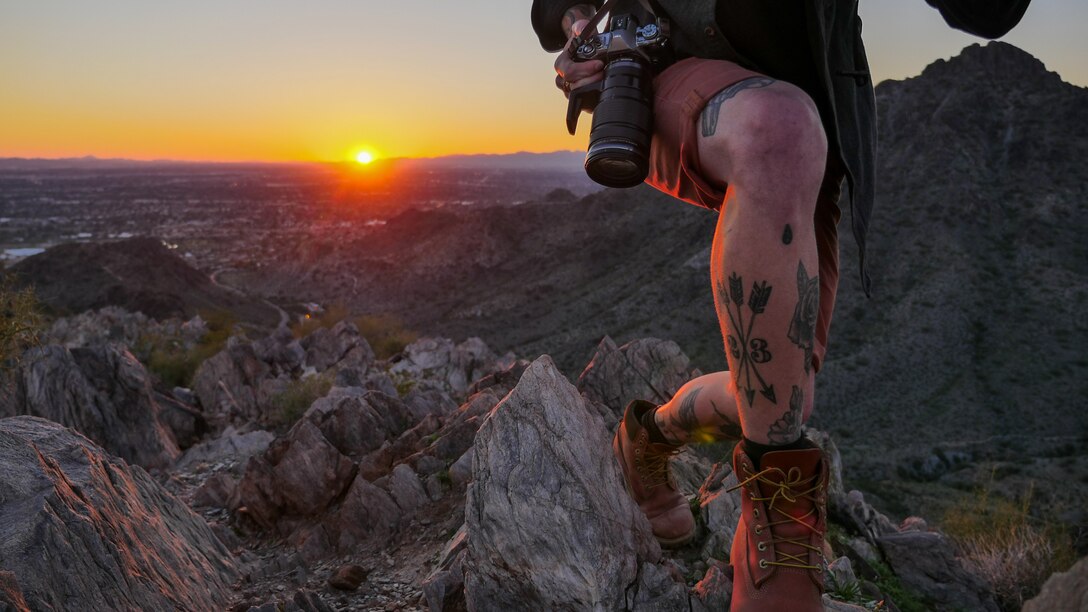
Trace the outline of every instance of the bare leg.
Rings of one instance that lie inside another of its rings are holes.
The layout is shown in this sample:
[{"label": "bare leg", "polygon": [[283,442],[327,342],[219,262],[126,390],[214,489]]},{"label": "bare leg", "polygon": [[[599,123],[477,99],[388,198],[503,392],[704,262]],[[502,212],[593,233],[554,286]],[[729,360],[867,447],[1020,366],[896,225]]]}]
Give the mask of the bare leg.
[{"label": "bare leg", "polygon": [[720,214],[712,248],[711,271],[715,302],[731,372],[710,374],[690,382],[654,416],[664,436],[677,443],[737,436],[739,422],[745,438],[763,444],[786,445],[799,439],[801,424],[811,411],[814,383],[811,365],[819,293],[818,262],[813,215],[826,164],[827,144],[816,108],[806,94],[794,86],[764,78],[752,78],[725,89],[706,105],[700,124],[699,151],[703,173],[730,185]]},{"label": "bare leg", "polygon": [[659,429],[671,444],[681,444],[690,442],[703,443],[726,439],[738,440],[742,437],[735,392],[732,388],[730,371],[721,371],[702,376],[686,383],[671,400],[656,411],[654,417]]}]

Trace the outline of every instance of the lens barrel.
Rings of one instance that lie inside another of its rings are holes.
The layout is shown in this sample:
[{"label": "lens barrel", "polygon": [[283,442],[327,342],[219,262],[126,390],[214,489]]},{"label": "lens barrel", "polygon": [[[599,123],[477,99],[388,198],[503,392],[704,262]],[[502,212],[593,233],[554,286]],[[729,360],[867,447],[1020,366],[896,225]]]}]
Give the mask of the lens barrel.
[{"label": "lens barrel", "polygon": [[594,111],[585,168],[589,177],[596,182],[609,187],[624,188],[636,186],[644,181],[649,171],[649,155],[653,124],[651,73],[647,64],[635,57],[624,57],[609,62],[606,67],[600,99]]}]

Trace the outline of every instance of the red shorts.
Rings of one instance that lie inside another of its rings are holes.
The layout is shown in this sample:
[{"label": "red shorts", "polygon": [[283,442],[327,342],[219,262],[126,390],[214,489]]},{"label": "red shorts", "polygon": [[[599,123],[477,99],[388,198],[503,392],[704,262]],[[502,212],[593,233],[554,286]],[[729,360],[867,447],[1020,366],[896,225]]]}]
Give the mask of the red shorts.
[{"label": "red shorts", "polygon": [[[721,209],[728,185],[703,176],[700,170],[697,141],[697,129],[702,111],[710,99],[720,91],[742,80],[764,76],[727,61],[689,58],[675,63],[654,79],[654,129],[650,157],[650,172],[646,182],[656,188],[686,202],[717,211]],[[837,226],[840,215],[838,201],[845,172],[837,154],[829,156],[827,169],[814,214],[814,225],[818,249],[820,293],[819,312],[816,325],[813,364],[818,372],[826,353],[829,331],[839,276]]]}]

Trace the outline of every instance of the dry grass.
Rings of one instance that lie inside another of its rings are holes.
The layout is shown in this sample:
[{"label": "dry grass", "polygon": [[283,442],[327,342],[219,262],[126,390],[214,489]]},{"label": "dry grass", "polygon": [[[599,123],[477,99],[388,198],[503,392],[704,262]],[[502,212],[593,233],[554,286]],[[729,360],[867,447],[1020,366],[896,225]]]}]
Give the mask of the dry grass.
[{"label": "dry grass", "polygon": [[41,308],[33,290],[29,288],[15,289],[13,277],[0,271],[0,370],[16,364],[22,352],[38,343],[38,336],[45,323]]},{"label": "dry grass", "polygon": [[400,352],[409,344],[418,338],[418,334],[404,327],[403,323],[397,317],[390,315],[365,315],[352,317],[346,307],[339,305],[330,306],[321,316],[307,318],[290,326],[295,338],[302,338],[320,328],[331,328],[343,320],[348,320],[356,326],[360,334],[368,341],[378,358],[386,359]]},{"label": "dry grass", "polygon": [[993,493],[992,481],[949,510],[942,525],[945,531],[959,544],[962,554],[980,575],[992,584],[1001,609],[1011,611],[1020,610],[1024,601],[1037,594],[1042,585],[1053,572],[1066,570],[1075,560],[1076,556],[1069,533],[1057,521],[1035,519],[1031,515],[1032,494],[1030,490],[1020,501],[1011,501]]}]

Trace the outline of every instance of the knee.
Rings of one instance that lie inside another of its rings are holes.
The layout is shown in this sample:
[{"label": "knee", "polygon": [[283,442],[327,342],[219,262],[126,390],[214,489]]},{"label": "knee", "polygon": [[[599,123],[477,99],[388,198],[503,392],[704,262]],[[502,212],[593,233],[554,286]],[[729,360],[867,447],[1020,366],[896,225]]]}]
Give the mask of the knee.
[{"label": "knee", "polygon": [[773,86],[746,91],[718,109],[720,129],[710,136],[700,134],[699,153],[704,166],[711,165],[722,176],[716,177],[728,183],[741,184],[750,181],[809,182],[822,180],[827,154],[827,141],[817,108],[809,96],[798,87],[777,81]]}]

